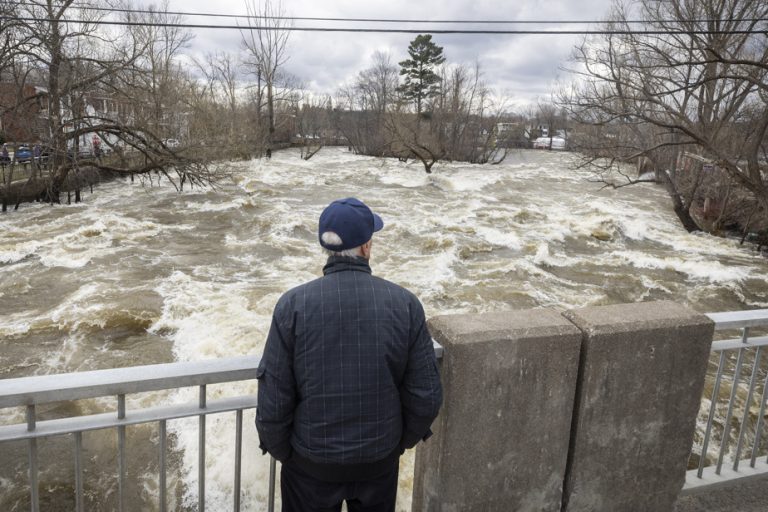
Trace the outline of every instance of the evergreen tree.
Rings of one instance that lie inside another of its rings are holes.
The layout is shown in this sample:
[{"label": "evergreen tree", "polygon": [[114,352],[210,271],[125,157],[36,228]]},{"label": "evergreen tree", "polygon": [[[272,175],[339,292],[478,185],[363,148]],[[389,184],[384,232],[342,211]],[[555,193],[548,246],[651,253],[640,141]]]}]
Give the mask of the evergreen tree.
[{"label": "evergreen tree", "polygon": [[404,83],[397,89],[406,100],[415,102],[417,109],[417,115],[421,115],[424,100],[434,97],[439,93],[441,78],[435,73],[434,68],[444,62],[443,47],[437,45],[433,42],[431,34],[420,34],[410,44],[408,48],[410,58],[398,63],[401,67],[400,74],[405,76]]}]

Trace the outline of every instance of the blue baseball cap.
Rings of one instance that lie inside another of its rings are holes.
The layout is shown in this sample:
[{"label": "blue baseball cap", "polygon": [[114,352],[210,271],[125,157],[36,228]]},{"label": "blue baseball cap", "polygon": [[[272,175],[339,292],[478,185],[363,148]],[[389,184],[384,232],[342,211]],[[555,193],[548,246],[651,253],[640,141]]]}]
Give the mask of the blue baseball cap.
[{"label": "blue baseball cap", "polygon": [[[334,201],[324,209],[320,216],[319,223],[318,238],[321,246],[332,251],[337,252],[361,246],[370,240],[374,232],[381,230],[384,224],[380,216],[372,212],[370,208],[358,199],[351,197]],[[333,232],[342,240],[340,245],[332,245],[323,241],[321,236],[326,232]]]}]

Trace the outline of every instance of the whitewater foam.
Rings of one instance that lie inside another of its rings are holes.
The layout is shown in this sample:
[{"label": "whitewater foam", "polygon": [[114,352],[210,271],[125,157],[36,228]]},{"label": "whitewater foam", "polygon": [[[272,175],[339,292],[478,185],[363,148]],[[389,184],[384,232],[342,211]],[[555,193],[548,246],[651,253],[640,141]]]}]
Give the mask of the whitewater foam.
[{"label": "whitewater foam", "polygon": [[[0,337],[48,336],[52,343],[50,352],[9,363],[17,369],[28,363],[36,371],[68,370],[91,357],[101,366],[125,365],[129,356],[146,363],[126,339],[90,339],[101,331],[136,334],[140,342],[166,344],[161,357],[185,361],[261,353],[275,302],[285,290],[319,276],[325,259],[317,245],[316,216],[331,199],[353,195],[366,201],[384,218],[385,228],[374,237],[373,273],[407,287],[422,299],[428,315],[492,311],[540,306],[564,308],[638,300],[676,300],[700,310],[741,308],[768,305],[766,260],[729,240],[687,232],[679,226],[664,191],[651,185],[612,191],[584,181],[587,172],[567,170],[571,156],[546,152],[515,152],[500,166],[471,166],[455,162],[438,165],[430,176],[416,163],[356,156],[343,149],[324,148],[311,161],[300,160],[297,151],[276,152],[273,158],[231,165],[232,183],[224,182],[215,190],[177,191],[164,181],[151,187],[119,180],[103,185],[81,205],[68,207],[33,205],[20,214],[3,215],[0,233],[0,299],[4,308]],[[208,510],[231,509],[234,413],[208,419]],[[260,456],[251,410],[244,418],[243,501],[246,509],[259,510],[266,501],[268,458]],[[184,502],[192,506],[196,499],[197,457],[197,420],[169,422],[182,456]],[[128,396],[129,408],[169,402],[197,402],[197,389]],[[209,386],[209,398],[255,393],[255,383]],[[398,511],[409,510],[411,458],[404,458]],[[39,286],[50,286],[52,298],[45,305],[37,304]],[[142,482],[146,495],[154,492],[149,477]]]},{"label": "whitewater foam", "polygon": [[613,251],[612,255],[637,268],[668,270],[686,274],[690,279],[708,281],[721,284],[736,283],[742,282],[749,277],[753,269],[749,267],[734,267],[726,266],[718,261],[699,259],[684,259],[672,256],[664,257],[658,257],[645,254],[635,251]]}]

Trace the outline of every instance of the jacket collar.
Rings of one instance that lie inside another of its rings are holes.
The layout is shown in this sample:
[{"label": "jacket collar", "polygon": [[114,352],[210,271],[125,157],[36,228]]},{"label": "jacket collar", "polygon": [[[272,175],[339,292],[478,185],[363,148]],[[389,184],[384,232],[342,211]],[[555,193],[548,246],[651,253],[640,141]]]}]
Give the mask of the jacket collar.
[{"label": "jacket collar", "polygon": [[371,268],[367,260],[361,257],[331,256],[330,255],[323,269],[324,276],[331,273],[351,270],[364,272],[370,274],[372,273]]}]

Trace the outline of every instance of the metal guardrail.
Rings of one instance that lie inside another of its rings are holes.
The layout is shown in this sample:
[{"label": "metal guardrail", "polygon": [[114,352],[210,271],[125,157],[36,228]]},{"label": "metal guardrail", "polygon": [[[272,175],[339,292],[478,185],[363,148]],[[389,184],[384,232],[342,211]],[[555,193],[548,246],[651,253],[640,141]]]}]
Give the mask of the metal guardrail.
[{"label": "metal guardrail", "polygon": [[[235,511],[239,511],[243,410],[256,407],[256,397],[252,395],[207,401],[206,385],[254,379],[260,357],[242,357],[236,358],[152,365],[64,374],[0,380],[0,409],[21,406],[26,407],[26,424],[0,426],[0,442],[26,440],[28,444],[29,474],[31,508],[32,512],[39,512],[37,445],[38,438],[72,434],[74,439],[74,460],[76,511],[83,512],[82,432],[116,427],[118,438],[118,510],[127,510],[125,500],[126,459],[125,450],[127,426],[155,422],[159,423],[159,511],[166,511],[167,420],[199,416],[198,500],[200,512],[205,510],[205,427],[207,415],[234,411],[236,415],[234,478]],[[117,403],[116,412],[37,421],[36,406],[43,404],[116,395]],[[126,394],[199,386],[199,399],[196,403],[180,404],[133,410],[126,410]],[[271,493],[274,494],[274,478],[275,464],[271,463]]]},{"label": "metal guardrail", "polygon": [[[234,397],[207,401],[206,385],[254,379],[260,356],[236,358],[165,364],[0,380],[0,408],[26,407],[26,423],[0,426],[0,442],[26,440],[29,463],[30,498],[32,512],[39,512],[37,444],[39,438],[72,434],[74,442],[74,456],[76,511],[83,511],[82,432],[116,427],[118,438],[118,506],[120,511],[126,510],[124,489],[126,476],[125,435],[127,426],[157,422],[159,427],[159,510],[166,511],[167,420],[199,416],[198,500],[200,512],[205,509],[205,427],[207,415],[226,412],[236,412],[234,479],[234,511],[240,510],[242,435],[243,410],[256,408],[255,395]],[[715,330],[742,329],[740,338],[713,342],[711,351],[720,355],[711,398],[698,468],[688,471],[682,494],[690,494],[754,478],[768,476],[768,456],[764,460],[759,453],[768,401],[768,371],[761,369],[762,356],[768,343],[768,336],[750,337],[750,328],[768,327],[768,309],[737,312],[712,313],[707,315],[715,322]],[[42,404],[115,395],[117,404],[115,412],[37,421],[36,406]],[[198,402],[131,410],[126,410],[125,396],[134,393],[199,386]],[[716,464],[705,466],[710,445],[717,441],[713,435],[716,423],[723,427]],[[750,410],[757,396],[761,396],[751,449],[747,446]],[[273,458],[270,462],[269,511],[274,510],[276,464]],[[735,412],[739,389],[747,393],[740,421]],[[720,399],[723,380],[731,380],[728,402]],[[742,384],[742,372],[751,365],[750,379]],[[437,358],[443,357],[443,347],[434,342]],[[724,465],[729,449],[732,453],[729,466]],[[738,421],[738,436],[732,426],[732,420]],[[725,415],[718,416],[718,409],[726,409]],[[750,456],[742,459],[747,450]]]},{"label": "metal guardrail", "polygon": [[[206,385],[255,379],[260,356],[234,358],[151,365],[63,374],[0,380],[0,409],[22,406],[26,408],[26,423],[0,426],[0,442],[26,440],[29,464],[30,501],[32,512],[39,512],[38,468],[37,442],[39,438],[73,434],[74,444],[74,460],[76,511],[83,512],[82,432],[116,427],[118,438],[118,508],[120,512],[127,510],[125,503],[126,460],[125,456],[126,426],[158,422],[159,429],[159,511],[166,512],[167,420],[199,416],[198,511],[205,512],[205,428],[207,415],[235,411],[236,418],[234,476],[234,512],[240,511],[242,436],[243,410],[256,408],[256,395],[234,397],[208,401],[206,395]],[[37,421],[36,405],[115,395],[117,403],[115,412]],[[199,386],[199,400],[194,403],[169,405],[126,411],[125,396],[134,393],[174,389]],[[276,470],[276,460],[270,457],[268,511],[274,511]],[[443,347],[433,340],[436,357],[443,358]]]},{"label": "metal guardrail", "polygon": [[[697,468],[687,472],[686,481],[681,494],[691,494],[755,478],[768,476],[768,456],[763,460],[759,453],[768,398],[768,371],[761,368],[762,356],[768,343],[768,336],[750,337],[750,328],[768,327],[768,309],[715,313],[706,315],[714,321],[716,330],[741,330],[741,338],[712,342],[712,352],[719,354],[719,361],[707,415],[707,422]],[[722,419],[722,433],[719,440],[716,464],[705,467],[710,446],[714,440],[713,432],[716,419]],[[751,449],[747,445],[747,439],[750,429],[750,411],[757,397],[761,395]],[[740,389],[746,393],[740,420],[735,411]],[[730,380],[731,387],[727,402],[721,399],[721,386],[724,380]],[[742,382],[742,371],[751,364],[750,380]],[[728,451],[732,452],[730,465],[724,467],[725,457]],[[738,435],[734,438],[736,432],[732,424],[734,420],[738,422]],[[718,409],[726,409],[725,415],[718,418]],[[765,372],[765,377],[761,378],[760,371]],[[762,392],[758,385],[762,379]]]}]

